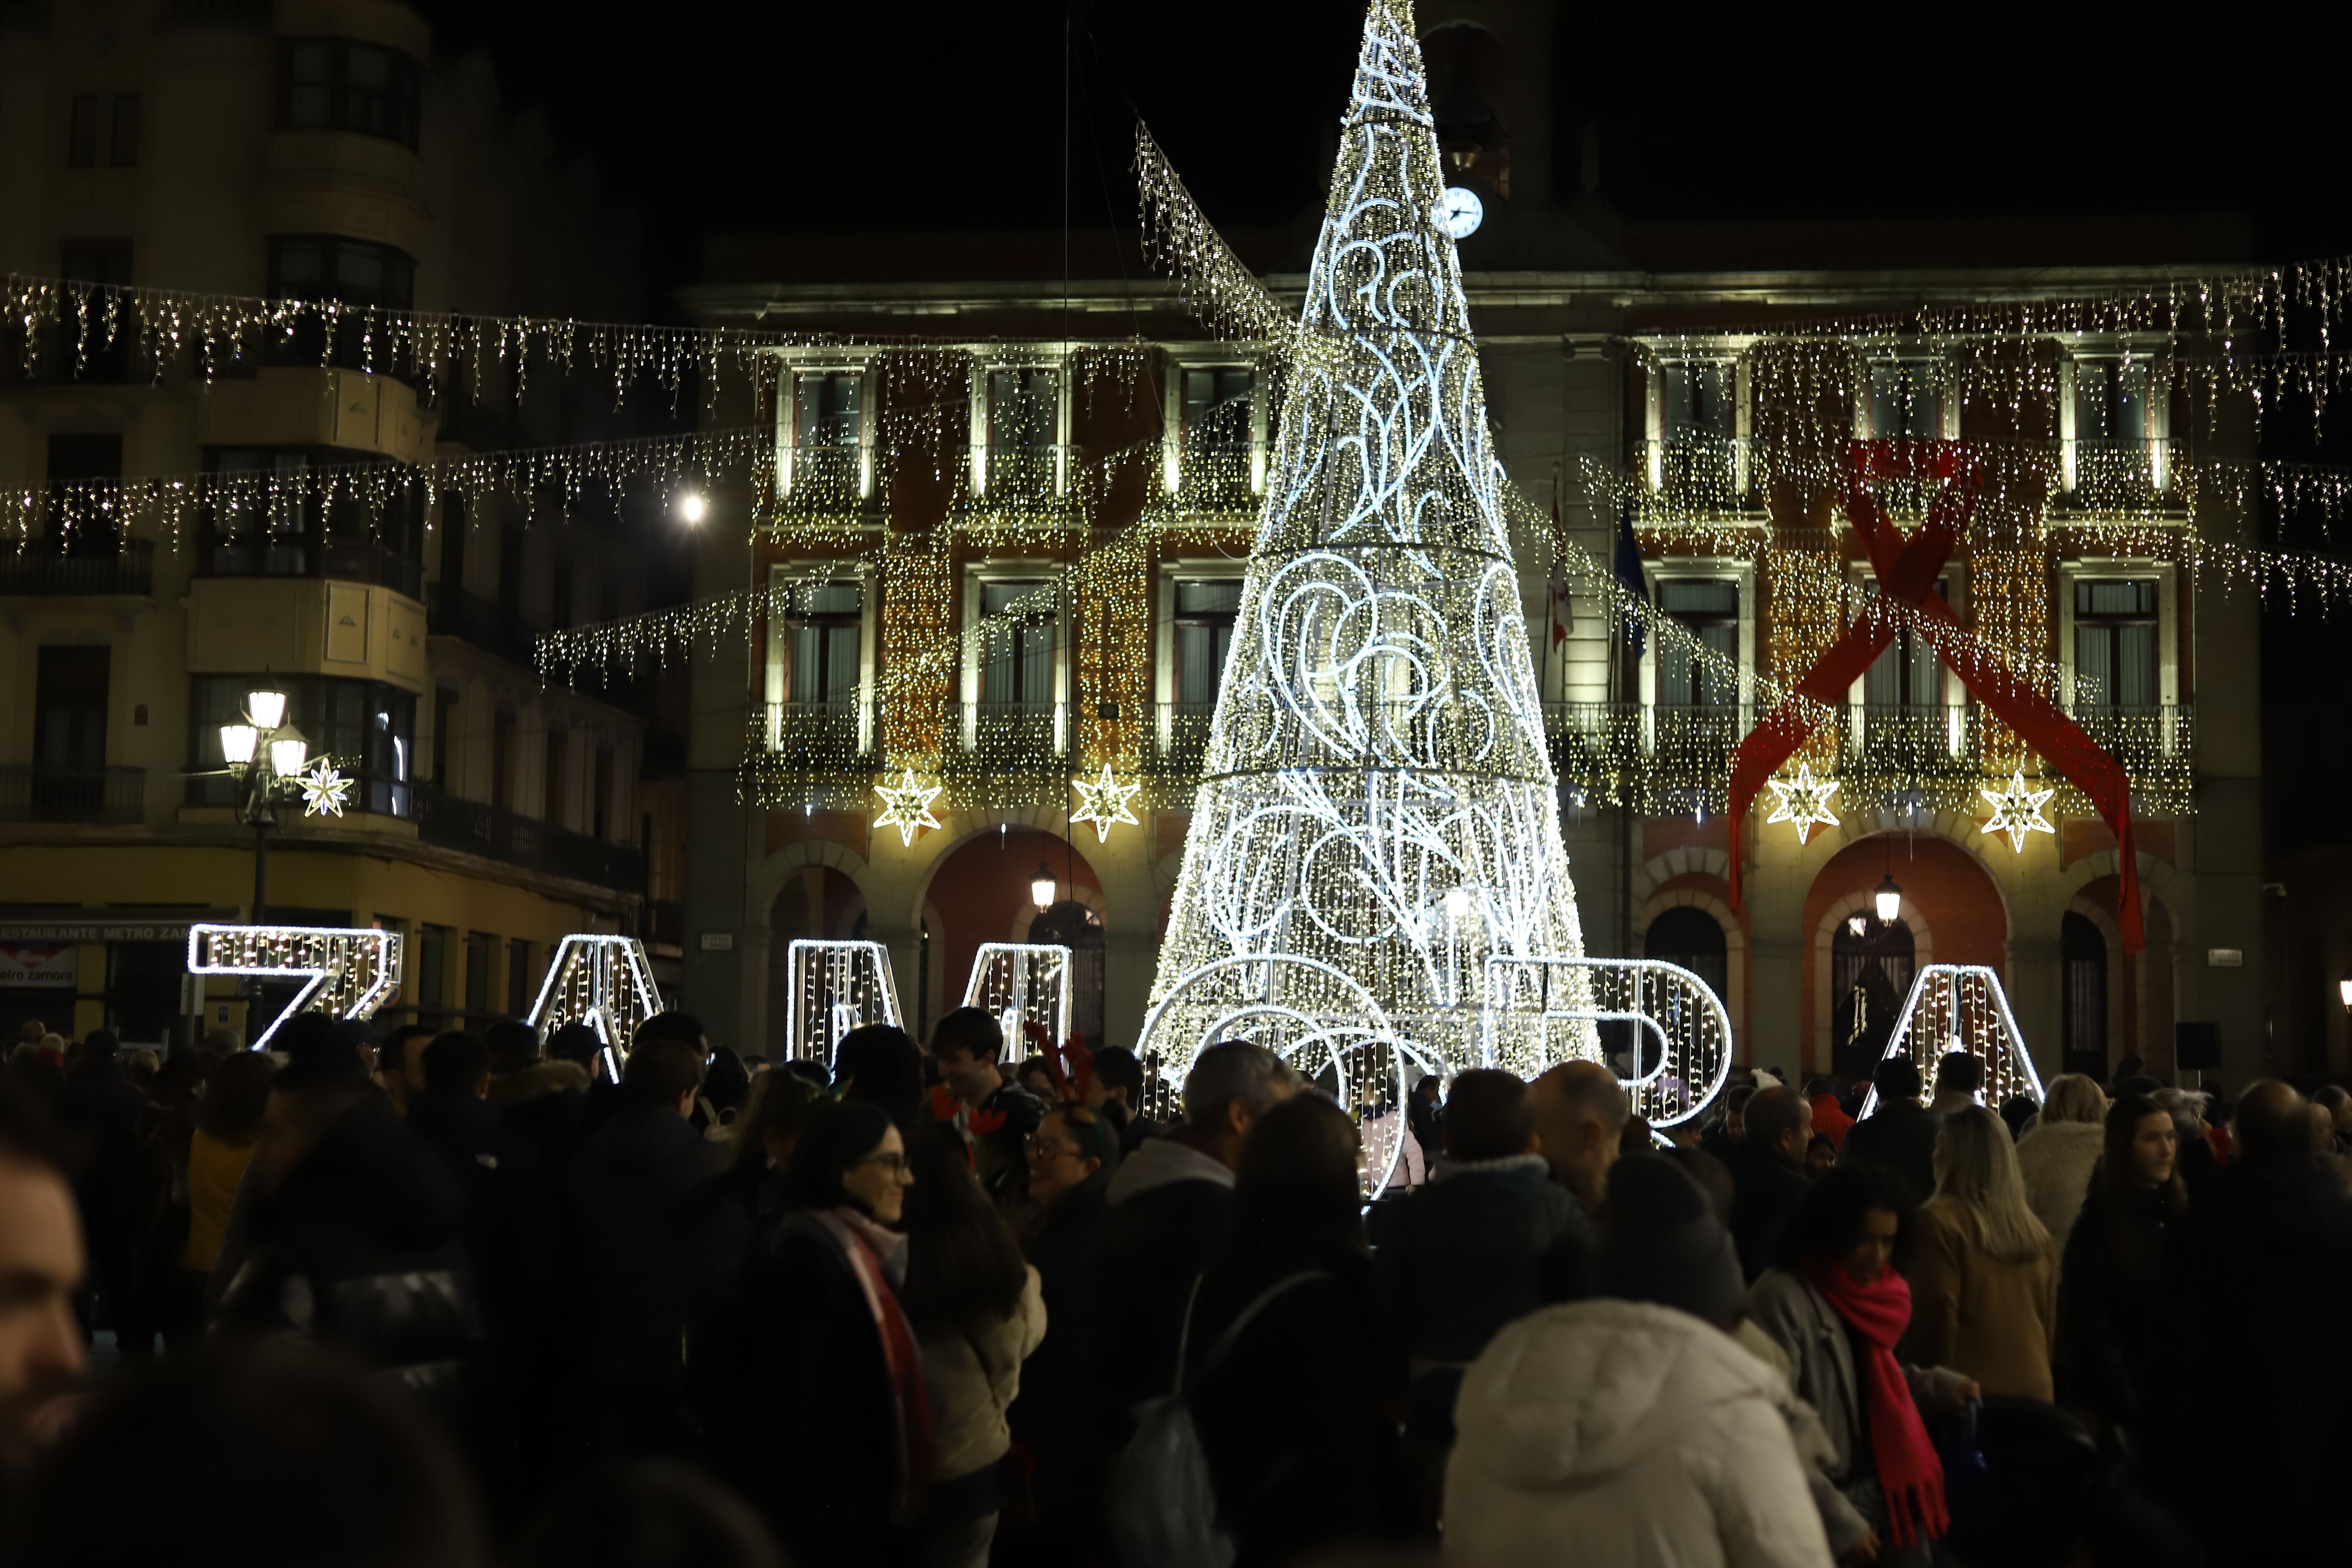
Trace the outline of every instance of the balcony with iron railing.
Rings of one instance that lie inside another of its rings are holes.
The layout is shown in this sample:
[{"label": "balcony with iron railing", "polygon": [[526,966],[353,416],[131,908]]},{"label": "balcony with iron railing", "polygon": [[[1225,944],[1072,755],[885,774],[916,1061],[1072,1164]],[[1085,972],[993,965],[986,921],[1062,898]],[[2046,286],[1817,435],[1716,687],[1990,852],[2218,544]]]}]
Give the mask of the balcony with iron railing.
[{"label": "balcony with iron railing", "polygon": [[118,551],[84,554],[60,553],[37,540],[13,552],[0,552],[0,596],[150,596],[152,592],[154,546],[152,541],[135,539],[124,542]]},{"label": "balcony with iron railing", "polygon": [[2056,503],[2061,509],[2099,511],[2143,510],[2178,503],[2175,482],[2178,445],[2171,437],[2086,437],[2060,441]]},{"label": "balcony with iron railing", "polygon": [[1639,443],[1641,468],[1650,492],[1666,499],[1705,508],[1718,508],[1742,503],[1751,487],[1750,441],[1685,432]]},{"label": "balcony with iron railing", "polygon": [[846,701],[808,701],[765,704],[765,747],[784,769],[803,768],[813,773],[856,771],[868,757],[873,740],[866,705],[853,699]]},{"label": "balcony with iron railing", "polygon": [[1213,513],[1247,513],[1255,510],[1260,500],[1256,485],[1264,466],[1263,447],[1245,438],[1237,440],[1213,430],[1199,432],[1185,439],[1173,451],[1169,471],[1172,499],[1181,511]]},{"label": "balcony with iron railing", "polygon": [[628,893],[643,891],[646,863],[641,849],[580,833],[501,807],[457,796],[430,783],[415,785],[418,836],[425,843],[479,856],[547,875]]},{"label": "balcony with iron railing", "polygon": [[866,449],[858,444],[834,442],[780,447],[781,476],[786,482],[782,499],[793,505],[824,510],[855,504],[862,499],[866,471]]},{"label": "balcony with iron railing", "polygon": [[139,767],[55,768],[38,765],[0,764],[0,824],[132,825],[143,820],[146,770]]},{"label": "balcony with iron railing", "polygon": [[1060,496],[1064,488],[1068,448],[1062,445],[1037,443],[997,443],[973,448],[973,491],[989,505],[1001,506],[1031,500]]},{"label": "balcony with iron railing", "polygon": [[[766,749],[757,766],[783,799],[862,805],[887,756],[1000,799],[1025,798],[1112,755],[1120,768],[1154,782],[1160,799],[1196,780],[1205,765],[1216,706],[1210,702],[1116,705],[950,702],[929,705],[886,704],[868,724],[856,705],[775,704],[765,710]],[[1754,706],[1550,701],[1543,706],[1543,727],[1560,785],[1597,803],[1624,803],[1660,816],[1722,810],[1734,752],[1761,714]],[[1974,809],[1979,786],[2017,765],[2019,742],[1989,711],[1974,704],[1841,705],[1817,731],[1805,752],[1817,776],[1841,781],[1840,804],[1864,810],[1909,796],[1941,810]],[[2182,704],[2150,708],[2076,707],[2071,710],[2093,741],[2118,758],[2147,810],[2187,810],[2193,784],[2193,710]]]}]

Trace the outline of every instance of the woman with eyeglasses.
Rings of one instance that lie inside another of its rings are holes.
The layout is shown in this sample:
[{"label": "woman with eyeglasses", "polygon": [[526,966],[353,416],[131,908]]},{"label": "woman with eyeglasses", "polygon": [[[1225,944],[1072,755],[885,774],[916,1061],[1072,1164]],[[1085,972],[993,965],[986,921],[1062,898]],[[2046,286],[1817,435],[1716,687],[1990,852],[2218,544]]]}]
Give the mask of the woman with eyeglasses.
[{"label": "woman with eyeglasses", "polygon": [[756,1308],[759,1341],[751,1395],[753,1443],[743,1475],[793,1563],[801,1568],[915,1563],[920,1552],[919,1513],[932,1476],[936,1436],[918,1338],[899,1299],[909,1260],[908,1240],[899,1228],[908,1189],[917,1180],[899,1129],[885,1110],[871,1104],[843,1102],[824,1110],[801,1130],[785,1173],[782,1194],[790,1211],[779,1230]]},{"label": "woman with eyeglasses", "polygon": [[908,1264],[900,1297],[919,1341],[935,1434],[934,1479],[924,1508],[922,1560],[926,1568],[986,1568],[1001,1508],[1000,1462],[1011,1446],[1007,1413],[1023,1391],[1023,1363],[1039,1348],[1049,1321],[1037,1270],[1025,1262],[1011,1226],[976,1178],[966,1142],[950,1127],[919,1129],[911,1144],[916,1176],[906,1205]]},{"label": "woman with eyeglasses", "polygon": [[[1095,1516],[1103,1457],[1086,1426],[1089,1405],[1088,1374],[1095,1359],[1098,1263],[1108,1213],[1104,1197],[1118,1159],[1118,1134],[1107,1114],[1078,1101],[1065,1101],[1047,1112],[1026,1145],[1030,1211],[1024,1252],[1040,1278],[1048,1333],[1024,1370],[1022,1397],[1012,1412],[1012,1435],[1031,1456],[1034,1511],[1044,1531],[1063,1532]],[[1037,1543],[1040,1560],[1079,1561],[1087,1556],[1088,1543],[1082,1535],[1056,1534]]]}]

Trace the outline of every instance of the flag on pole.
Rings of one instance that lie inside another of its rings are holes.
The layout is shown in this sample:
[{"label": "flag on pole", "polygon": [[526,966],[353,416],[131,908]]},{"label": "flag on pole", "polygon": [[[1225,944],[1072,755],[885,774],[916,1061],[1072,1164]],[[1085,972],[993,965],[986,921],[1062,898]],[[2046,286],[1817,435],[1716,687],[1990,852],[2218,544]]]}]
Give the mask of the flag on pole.
[{"label": "flag on pole", "polygon": [[[1613,563],[1612,574],[1625,590],[1636,599],[1646,600],[1647,591],[1639,545],[1633,531],[1631,501],[1621,503],[1621,515]],[[1627,647],[1637,659],[1642,656],[1644,646],[1644,623],[1630,613],[1622,618]]]},{"label": "flag on pole", "polygon": [[[1549,651],[1564,658],[1564,645],[1573,632],[1573,606],[1570,578],[1556,567],[1549,583],[1550,626]],[[1558,544],[1562,537],[1559,496],[1559,466],[1555,462],[1551,502],[1551,521],[1555,543],[1555,562],[1558,558]]]}]

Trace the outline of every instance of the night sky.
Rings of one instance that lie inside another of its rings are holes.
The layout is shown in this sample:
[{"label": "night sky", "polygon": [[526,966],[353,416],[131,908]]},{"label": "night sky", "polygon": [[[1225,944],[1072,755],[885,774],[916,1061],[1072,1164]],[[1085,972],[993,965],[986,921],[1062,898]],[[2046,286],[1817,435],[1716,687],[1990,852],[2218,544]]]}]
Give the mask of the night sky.
[{"label": "night sky", "polygon": [[[1140,112],[1221,226],[1282,228],[1320,198],[1362,16],[1359,0],[1080,0],[1066,11],[1053,0],[676,0],[629,5],[560,0],[426,0],[442,53],[489,50],[513,102],[545,110],[564,150],[593,157],[614,200],[635,207],[646,237],[647,311],[668,311],[667,287],[695,277],[706,233],[1061,226],[1066,15],[1068,18],[1069,208],[1076,226],[1132,228],[1131,125]],[[2169,27],[2033,11],[1943,13],[1933,30],[1881,6],[1864,22],[1801,34],[1785,7],[1565,6],[1555,56],[1556,167],[1572,176],[1585,125],[1598,131],[1604,198],[1633,221],[2189,213],[2240,217],[2263,260],[2352,249],[2352,130],[2318,63],[2334,52],[2189,17]]]}]

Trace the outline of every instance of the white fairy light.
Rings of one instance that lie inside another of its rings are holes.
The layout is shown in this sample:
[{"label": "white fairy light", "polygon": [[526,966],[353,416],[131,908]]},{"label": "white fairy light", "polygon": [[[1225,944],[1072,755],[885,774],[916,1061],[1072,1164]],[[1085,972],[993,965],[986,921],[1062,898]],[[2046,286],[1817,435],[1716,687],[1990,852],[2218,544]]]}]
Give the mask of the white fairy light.
[{"label": "white fairy light", "polygon": [[1814,780],[1809,763],[1801,761],[1795,780],[1785,783],[1778,779],[1769,780],[1765,786],[1774,794],[1775,805],[1766,823],[1790,822],[1795,826],[1801,845],[1807,842],[1813,826],[1839,826],[1839,820],[1828,808],[1829,798],[1839,790],[1838,780]]},{"label": "white fairy light", "polygon": [[1992,815],[1980,830],[1981,835],[2007,834],[2014,852],[2022,853],[2027,839],[2032,833],[2055,834],[2053,825],[2042,815],[2042,809],[2056,793],[2055,789],[2031,790],[2027,786],[2021,771],[2015,771],[2007,788],[1997,791],[1990,786],[1981,786],[1980,791],[1992,805]]},{"label": "white fairy light", "polygon": [[308,773],[299,776],[298,782],[304,798],[305,815],[342,816],[346,795],[353,787],[354,780],[341,777],[337,769],[322,760]]},{"label": "white fairy light", "polygon": [[542,986],[525,1021],[544,1038],[569,1023],[584,1023],[593,1029],[600,1043],[600,1058],[608,1076],[616,1083],[620,1077],[620,1058],[629,1047],[639,1026],[662,1010],[662,1001],[641,942],[637,939],[606,933],[574,933],[564,936],[551,961]]},{"label": "white fairy light", "polygon": [[982,1007],[997,1016],[1010,1050],[1025,1051],[1022,1028],[1026,1022],[1045,1016],[1054,1020],[1050,1044],[1056,1048],[1069,1038],[1072,1031],[1071,951],[1066,945],[984,942],[977,950],[961,1005]]},{"label": "white fairy light", "polygon": [[[2021,1093],[2041,1103],[2045,1092],[1998,976],[1985,965],[1929,964],[1919,969],[1896,1020],[1883,1059],[1908,1058],[1920,1069],[1923,1082],[1932,1079],[1935,1060],[1948,1050],[1959,1049],[1975,1056],[1986,1068],[1981,1095],[1994,1107]],[[1868,1117],[1877,1103],[1874,1087],[1866,1098],[1861,1115]]]},{"label": "white fairy light", "polygon": [[285,1008],[249,1045],[249,1049],[264,1049],[285,1022],[298,1013],[310,1009],[345,1019],[370,1017],[396,985],[401,967],[401,938],[397,932],[373,928],[318,928],[198,923],[190,926],[185,964],[188,973],[297,979],[306,982]]},{"label": "white fairy light", "polygon": [[[1142,1050],[1181,1061],[1217,1038],[1247,1037],[1276,1048],[1370,1123],[1400,1089],[1402,1064],[1454,1070],[1488,1059],[1528,1074],[1558,1056],[1599,1057],[1591,1021],[1549,1035],[1538,1015],[1491,991],[1489,959],[1579,958],[1582,945],[1502,492],[1454,244],[1438,227],[1443,185],[1411,14],[1402,0],[1376,0],[1370,11],[1329,200],[1290,358],[1280,437],[1213,720]],[[1590,978],[1578,973],[1560,1000],[1591,1008]]]},{"label": "white fairy light", "polygon": [[942,793],[943,785],[923,785],[910,769],[902,769],[900,783],[894,786],[873,784],[873,792],[883,799],[885,809],[873,825],[877,828],[895,827],[901,832],[902,847],[910,847],[919,828],[940,828],[941,824],[929,809],[932,802]]},{"label": "white fairy light", "polygon": [[1092,822],[1097,828],[1098,842],[1107,842],[1111,826],[1118,824],[1140,825],[1128,803],[1141,790],[1141,784],[1120,784],[1116,779],[1111,764],[1105,762],[1096,781],[1074,777],[1071,782],[1080,795],[1080,808],[1068,818],[1071,826]]},{"label": "white fairy light", "polygon": [[852,1029],[872,1024],[903,1025],[887,950],[873,941],[795,939],[788,946],[786,1058],[821,1061],[830,1068],[842,1037]]}]

